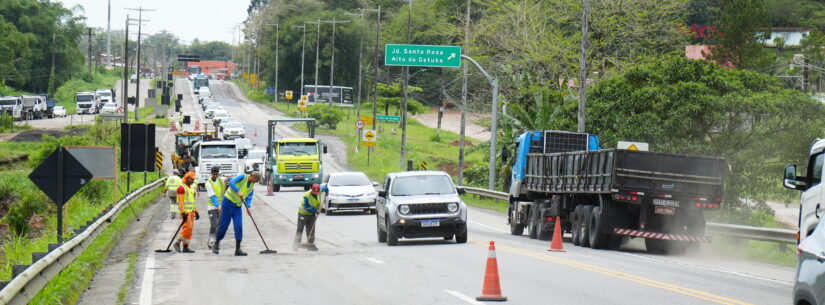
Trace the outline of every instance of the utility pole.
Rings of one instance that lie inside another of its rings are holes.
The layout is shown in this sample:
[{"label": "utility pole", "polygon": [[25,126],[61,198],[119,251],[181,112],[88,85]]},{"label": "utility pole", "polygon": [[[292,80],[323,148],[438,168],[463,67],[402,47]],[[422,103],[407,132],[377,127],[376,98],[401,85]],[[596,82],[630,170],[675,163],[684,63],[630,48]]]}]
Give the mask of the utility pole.
[{"label": "utility pole", "polygon": [[362,65],[363,57],[363,51],[364,27],[364,19],[365,15],[364,11],[359,13],[347,13],[347,15],[352,16],[356,16],[361,18],[360,29],[359,52],[358,67],[359,65],[358,76],[358,91],[356,105],[356,119],[360,120],[362,92],[362,85],[363,63]]},{"label": "utility pole", "polygon": [[[378,93],[377,90],[377,84],[379,75],[380,53],[380,31],[381,9],[380,5],[375,9],[364,9],[364,11],[373,11],[377,12],[376,25],[375,53],[374,64],[373,89],[372,122],[372,129],[375,130],[376,126],[377,98]],[[369,167],[370,161],[371,151],[375,148],[370,146],[368,149],[367,164]]]},{"label": "utility pole", "polygon": [[123,122],[128,124],[128,69],[128,45],[129,21],[130,19],[128,13],[125,24],[124,46],[123,49],[123,70],[122,91],[120,95],[122,100],[123,108]]},{"label": "utility pole", "polygon": [[275,91],[275,101],[277,104],[279,96],[278,86],[279,54],[279,23],[277,22],[273,24],[266,24],[269,25],[275,25],[276,27],[276,48],[275,55],[276,53],[275,60],[275,87],[274,85]]},{"label": "utility pole", "polygon": [[583,10],[582,14],[581,29],[582,34],[581,47],[579,86],[579,90],[578,95],[579,95],[578,112],[578,132],[585,132],[586,108],[587,67],[586,62],[588,39],[588,26],[589,4],[589,0],[582,0],[582,6]]},{"label": "utility pole", "polygon": [[111,35],[110,31],[111,27],[111,0],[108,0],[107,19],[107,63],[106,61],[107,67],[111,67],[112,65],[111,56],[112,58],[111,49]]},{"label": "utility pole", "polygon": [[50,74],[49,89],[49,97],[50,95],[53,99],[55,95],[55,66],[56,58],[55,54],[56,46],[56,33],[53,33],[52,46],[52,57]]},{"label": "utility pole", "polygon": [[92,28],[88,28],[88,66],[89,78],[91,82],[92,80],[92,63],[93,59],[92,54],[92,42],[91,38],[93,29]]},{"label": "utility pole", "polygon": [[314,86],[313,101],[317,103],[318,99],[317,93],[318,87],[318,79],[319,59],[320,37],[320,29],[321,21],[320,19],[314,22],[306,22],[306,24],[315,24],[317,27],[317,37],[316,48],[315,71],[315,79]]},{"label": "utility pole", "polygon": [[322,21],[320,22],[329,23],[333,24],[332,38],[331,36],[332,41],[331,60],[330,74],[329,95],[328,97],[329,109],[331,109],[333,102],[333,88],[334,74],[335,52],[335,34],[336,24],[341,23],[347,23],[351,21],[343,21],[334,19],[330,21],[328,20]]},{"label": "utility pole", "polygon": [[[463,186],[463,180],[465,157],[465,146],[466,124],[467,98],[468,68],[468,64],[464,61],[463,68],[462,97],[460,126],[459,147],[458,175],[457,180],[459,186]],[[466,12],[464,45],[462,49],[465,56],[468,56],[468,49],[470,37],[470,18],[471,0],[467,0],[467,7]],[[495,166],[495,164],[489,164],[489,166]]]},{"label": "utility pole", "polygon": [[147,12],[158,11],[154,9],[145,9],[141,7],[136,9],[132,8],[126,8],[126,10],[139,11],[138,26],[138,30],[136,62],[136,85],[135,108],[135,121],[139,120],[139,116],[140,94],[141,72],[141,38],[142,23],[149,20],[142,20],[142,12],[147,11]]},{"label": "utility pole", "polygon": [[[405,170],[406,156],[406,119],[409,81],[410,76],[409,73],[409,66],[404,66],[403,69],[404,78],[403,95],[401,113],[401,124],[402,132],[400,152],[400,170]],[[411,32],[412,22],[411,18],[412,12],[412,0],[408,0],[408,23],[407,44],[411,44]]]},{"label": "utility pole", "polygon": [[302,37],[302,41],[301,72],[301,86],[300,90],[301,94],[299,95],[303,96],[304,94],[304,72],[305,50],[305,41],[306,29],[306,25],[304,24],[305,25],[295,26],[291,26],[294,28],[301,28],[303,32]]}]

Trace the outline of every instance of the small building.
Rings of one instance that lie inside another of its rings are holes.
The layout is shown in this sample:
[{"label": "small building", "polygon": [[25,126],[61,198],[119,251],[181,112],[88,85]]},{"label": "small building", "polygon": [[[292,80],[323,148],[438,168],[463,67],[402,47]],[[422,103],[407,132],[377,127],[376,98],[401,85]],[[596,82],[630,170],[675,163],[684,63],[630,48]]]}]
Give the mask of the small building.
[{"label": "small building", "polygon": [[[810,29],[806,28],[772,28],[771,30],[770,37],[766,39],[763,38],[759,41],[768,47],[776,47],[775,42],[774,44],[775,39],[781,37],[784,41],[784,47],[797,47],[801,46],[801,41],[810,33]],[[756,37],[761,37],[764,35],[762,32],[758,32]]]}]

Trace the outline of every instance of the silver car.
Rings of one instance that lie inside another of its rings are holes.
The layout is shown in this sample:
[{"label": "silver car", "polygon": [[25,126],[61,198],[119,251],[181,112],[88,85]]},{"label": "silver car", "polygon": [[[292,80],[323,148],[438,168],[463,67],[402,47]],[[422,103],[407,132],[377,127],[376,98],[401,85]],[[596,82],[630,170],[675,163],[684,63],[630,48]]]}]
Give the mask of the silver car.
[{"label": "silver car", "polygon": [[322,211],[329,215],[336,211],[364,211],[374,213],[376,208],[377,193],[375,187],[379,183],[370,181],[368,177],[362,172],[339,172],[330,174],[325,177],[324,184],[329,191],[323,200],[322,207]]},{"label": "silver car", "polygon": [[377,206],[377,233],[379,242],[387,242],[389,246],[397,245],[399,238],[441,237],[445,240],[452,240],[454,236],[457,243],[466,243],[468,238],[467,229],[467,207],[460,197],[464,189],[457,189],[454,185],[451,178],[447,173],[440,171],[413,171],[393,173],[387,175],[384,182],[384,189],[380,191]]}]

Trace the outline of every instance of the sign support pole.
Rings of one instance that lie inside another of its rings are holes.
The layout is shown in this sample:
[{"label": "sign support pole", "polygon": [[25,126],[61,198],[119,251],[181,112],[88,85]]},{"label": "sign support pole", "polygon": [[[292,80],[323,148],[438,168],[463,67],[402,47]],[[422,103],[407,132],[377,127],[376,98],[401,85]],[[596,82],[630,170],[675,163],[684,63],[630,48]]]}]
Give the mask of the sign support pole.
[{"label": "sign support pole", "polygon": [[63,204],[64,162],[64,149],[62,146],[58,148],[57,182],[57,191],[56,195],[57,199],[57,241],[58,245],[63,243]]}]

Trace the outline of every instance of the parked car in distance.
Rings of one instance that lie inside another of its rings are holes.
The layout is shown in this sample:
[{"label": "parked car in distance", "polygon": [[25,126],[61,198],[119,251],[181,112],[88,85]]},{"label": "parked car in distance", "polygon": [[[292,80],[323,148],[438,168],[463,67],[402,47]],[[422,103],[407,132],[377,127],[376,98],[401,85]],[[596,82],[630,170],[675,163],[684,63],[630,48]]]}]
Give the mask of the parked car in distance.
[{"label": "parked car in distance", "polygon": [[378,201],[376,205],[377,228],[378,242],[385,242],[390,246],[397,245],[400,238],[411,238],[442,237],[446,240],[451,240],[455,237],[456,243],[466,243],[468,238],[467,229],[467,207],[460,197],[464,191],[455,187],[449,175],[442,171],[412,171],[391,173],[385,177],[383,189],[378,192]]},{"label": "parked car in distance", "polygon": [[130,83],[137,83],[138,77],[138,75],[136,74],[132,74],[130,78]]},{"label": "parked car in distance", "polygon": [[226,111],[222,109],[220,110],[215,111],[212,115],[213,124],[217,124],[219,126],[221,120],[222,120],[230,116],[227,111]]},{"label": "parked car in distance", "polygon": [[329,174],[325,177],[324,184],[329,190],[322,202],[322,211],[329,215],[337,211],[362,211],[374,213],[376,208],[377,192],[375,188],[379,183],[370,181],[364,172],[337,172]]},{"label": "parked car in distance", "polygon": [[105,113],[112,114],[117,112],[117,108],[118,108],[117,104],[113,103],[104,103],[100,110],[100,113]]},{"label": "parked car in distance", "polygon": [[793,305],[806,305],[825,304],[825,264],[822,262],[825,261],[825,222],[819,222],[812,233],[798,245],[797,251],[798,257],[793,292]]},{"label": "parked car in distance", "polygon": [[223,110],[222,106],[213,104],[209,106],[208,106],[205,111],[205,118],[208,119],[212,119],[215,113],[217,112],[221,112],[225,113],[227,112]]},{"label": "parked car in distance", "polygon": [[254,145],[250,139],[246,138],[239,138],[234,140],[239,151],[245,151],[245,155],[247,153],[254,148]]},{"label": "parked car in distance", "polygon": [[223,131],[225,126],[228,124],[233,123],[240,123],[238,120],[230,116],[229,117],[221,118],[220,122],[218,123],[219,131]]},{"label": "parked car in distance", "polygon": [[55,117],[65,117],[67,114],[66,110],[64,106],[55,106],[52,112]]}]

